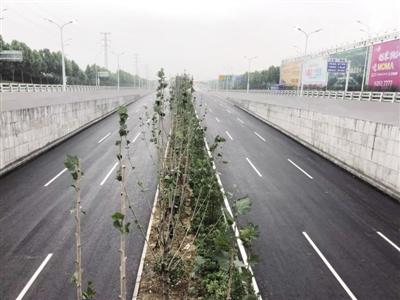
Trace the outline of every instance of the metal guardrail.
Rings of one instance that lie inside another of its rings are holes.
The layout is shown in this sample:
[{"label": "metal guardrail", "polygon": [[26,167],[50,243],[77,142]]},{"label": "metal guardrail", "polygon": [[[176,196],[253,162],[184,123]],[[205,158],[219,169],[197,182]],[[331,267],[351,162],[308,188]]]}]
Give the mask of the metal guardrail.
[{"label": "metal guardrail", "polygon": [[[47,85],[39,84],[32,84],[10,83],[0,83],[0,93],[5,92],[60,92],[64,89],[62,85],[55,85],[51,84]],[[66,85],[66,91],[74,92],[83,91],[89,91],[105,89],[115,89],[118,87],[112,86],[97,86],[91,85],[93,86],[87,85]],[[133,87],[128,87],[131,88]]]},{"label": "metal guardrail", "polygon": [[[354,91],[350,92],[338,91],[328,91],[308,90],[303,91],[303,96],[322,98],[338,99],[351,100],[366,101],[379,102],[385,102],[400,103],[400,92],[366,92]],[[270,95],[300,96],[299,92],[295,90],[250,90],[250,93],[262,93]],[[246,90],[227,90],[230,92],[246,92]]]}]

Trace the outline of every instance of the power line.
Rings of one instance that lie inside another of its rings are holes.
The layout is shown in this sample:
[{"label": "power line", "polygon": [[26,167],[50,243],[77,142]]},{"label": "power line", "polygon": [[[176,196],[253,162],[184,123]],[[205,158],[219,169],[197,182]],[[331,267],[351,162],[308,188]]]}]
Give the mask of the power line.
[{"label": "power line", "polygon": [[104,50],[104,65],[107,70],[108,68],[108,54],[109,40],[108,36],[112,34],[109,32],[102,32],[99,34],[103,35],[103,39],[102,39]]}]

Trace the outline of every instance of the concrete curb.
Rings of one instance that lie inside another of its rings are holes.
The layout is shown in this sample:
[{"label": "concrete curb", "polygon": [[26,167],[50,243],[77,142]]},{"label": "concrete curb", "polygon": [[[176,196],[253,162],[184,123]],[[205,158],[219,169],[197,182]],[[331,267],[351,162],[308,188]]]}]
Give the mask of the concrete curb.
[{"label": "concrete curb", "polygon": [[[151,231],[153,220],[159,193],[159,185],[157,185],[156,193],[155,193],[152,210],[151,213],[149,222],[146,234],[146,238],[144,242],[144,246],[142,252],[140,261],[137,273],[132,300],[137,300],[137,299],[139,292],[140,284],[142,276],[146,254],[147,251],[149,238]],[[168,153],[170,138],[168,137],[166,148],[164,155],[164,162],[166,158]],[[171,130],[173,129],[170,129],[169,136],[171,135]]]},{"label": "concrete curb", "polygon": [[[111,115],[117,111],[118,107],[109,112],[87,123],[81,127],[74,130],[60,138],[53,141],[43,147],[39,149],[35,150],[29,154],[9,164],[0,170],[0,177],[1,177],[14,170],[22,166],[31,160],[48,151],[80,132],[86,129],[104,119]],[[142,98],[150,94],[151,93],[143,95],[133,95],[135,99],[133,99],[123,105],[128,106]]]},{"label": "concrete curb", "polygon": [[395,199],[396,201],[400,202],[400,192],[386,186],[380,183],[368,176],[356,170],[350,166],[338,159],[333,156],[314,147],[314,146],[303,140],[277,125],[267,120],[258,114],[245,108],[239,104],[233,101],[234,106],[235,106],[272,127],[278,130],[309,149],[327,159],[337,165],[366,182]]},{"label": "concrete curb", "polygon": [[144,241],[144,245],[141,256],[140,262],[137,273],[132,300],[136,300],[138,296],[140,284],[144,266],[144,263],[148,246],[148,242],[151,231],[152,224],[155,211],[158,198],[159,190],[159,185],[157,185],[156,193],[155,193],[152,210],[151,213],[149,222],[146,234],[146,240]]}]

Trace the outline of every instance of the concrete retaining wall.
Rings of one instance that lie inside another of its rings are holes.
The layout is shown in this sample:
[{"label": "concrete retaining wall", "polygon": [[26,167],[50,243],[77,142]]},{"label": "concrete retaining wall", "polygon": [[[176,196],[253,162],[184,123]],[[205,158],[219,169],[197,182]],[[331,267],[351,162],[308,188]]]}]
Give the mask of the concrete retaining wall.
[{"label": "concrete retaining wall", "polygon": [[400,200],[400,179],[399,175],[400,161],[400,126],[338,116],[330,115],[298,108],[287,107],[244,100],[234,100],[240,107],[255,115],[315,151],[395,198]]},{"label": "concrete retaining wall", "polygon": [[1,126],[0,135],[0,175],[5,173],[67,138],[86,127],[103,118],[114,111],[120,105],[128,103],[133,101],[139,97],[137,94],[131,96],[115,97],[95,100],[37,107],[0,112],[0,122]]}]

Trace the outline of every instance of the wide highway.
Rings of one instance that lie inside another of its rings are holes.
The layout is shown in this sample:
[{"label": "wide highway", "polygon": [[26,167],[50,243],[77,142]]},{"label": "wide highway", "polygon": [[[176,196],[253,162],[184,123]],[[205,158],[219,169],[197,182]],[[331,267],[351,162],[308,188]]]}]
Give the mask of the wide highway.
[{"label": "wide highway", "polygon": [[264,299],[400,299],[400,207],[399,203],[283,134],[235,106],[219,94],[204,92],[197,92],[198,115],[206,114],[202,125],[207,126],[207,138],[211,144],[216,135],[222,135],[226,140],[222,147],[222,160],[216,160],[224,187],[232,199],[248,195],[252,200],[252,212],[240,221],[255,223],[259,229],[259,237],[254,244],[253,251],[260,259],[255,268],[256,279]]},{"label": "wide highway", "polygon": [[[118,117],[115,113],[105,119],[76,135],[49,151],[10,173],[0,178],[0,300],[29,299],[73,299],[75,295],[75,286],[70,280],[74,272],[74,219],[70,212],[74,204],[74,193],[71,187],[72,180],[63,164],[67,153],[80,156],[84,173],[82,183],[82,208],[86,213],[82,218],[83,265],[85,285],[88,280],[92,281],[97,294],[96,299],[117,299],[119,292],[119,232],[113,227],[111,215],[119,209],[119,183],[115,180],[117,148],[114,143],[118,137]],[[151,107],[154,96],[150,95],[140,99],[129,106],[130,154],[134,170],[127,163],[127,188],[129,199],[142,226],[146,230],[154,197],[157,181],[154,159],[155,151],[149,141],[149,128],[142,126],[139,117],[145,118],[145,106]],[[144,243],[144,237],[137,228],[132,227],[132,232],[128,235],[127,252],[127,269],[128,295],[132,295],[138,267]],[[132,213],[128,213],[128,219],[133,223]],[[138,182],[142,182],[143,186],[139,187]]]}]

